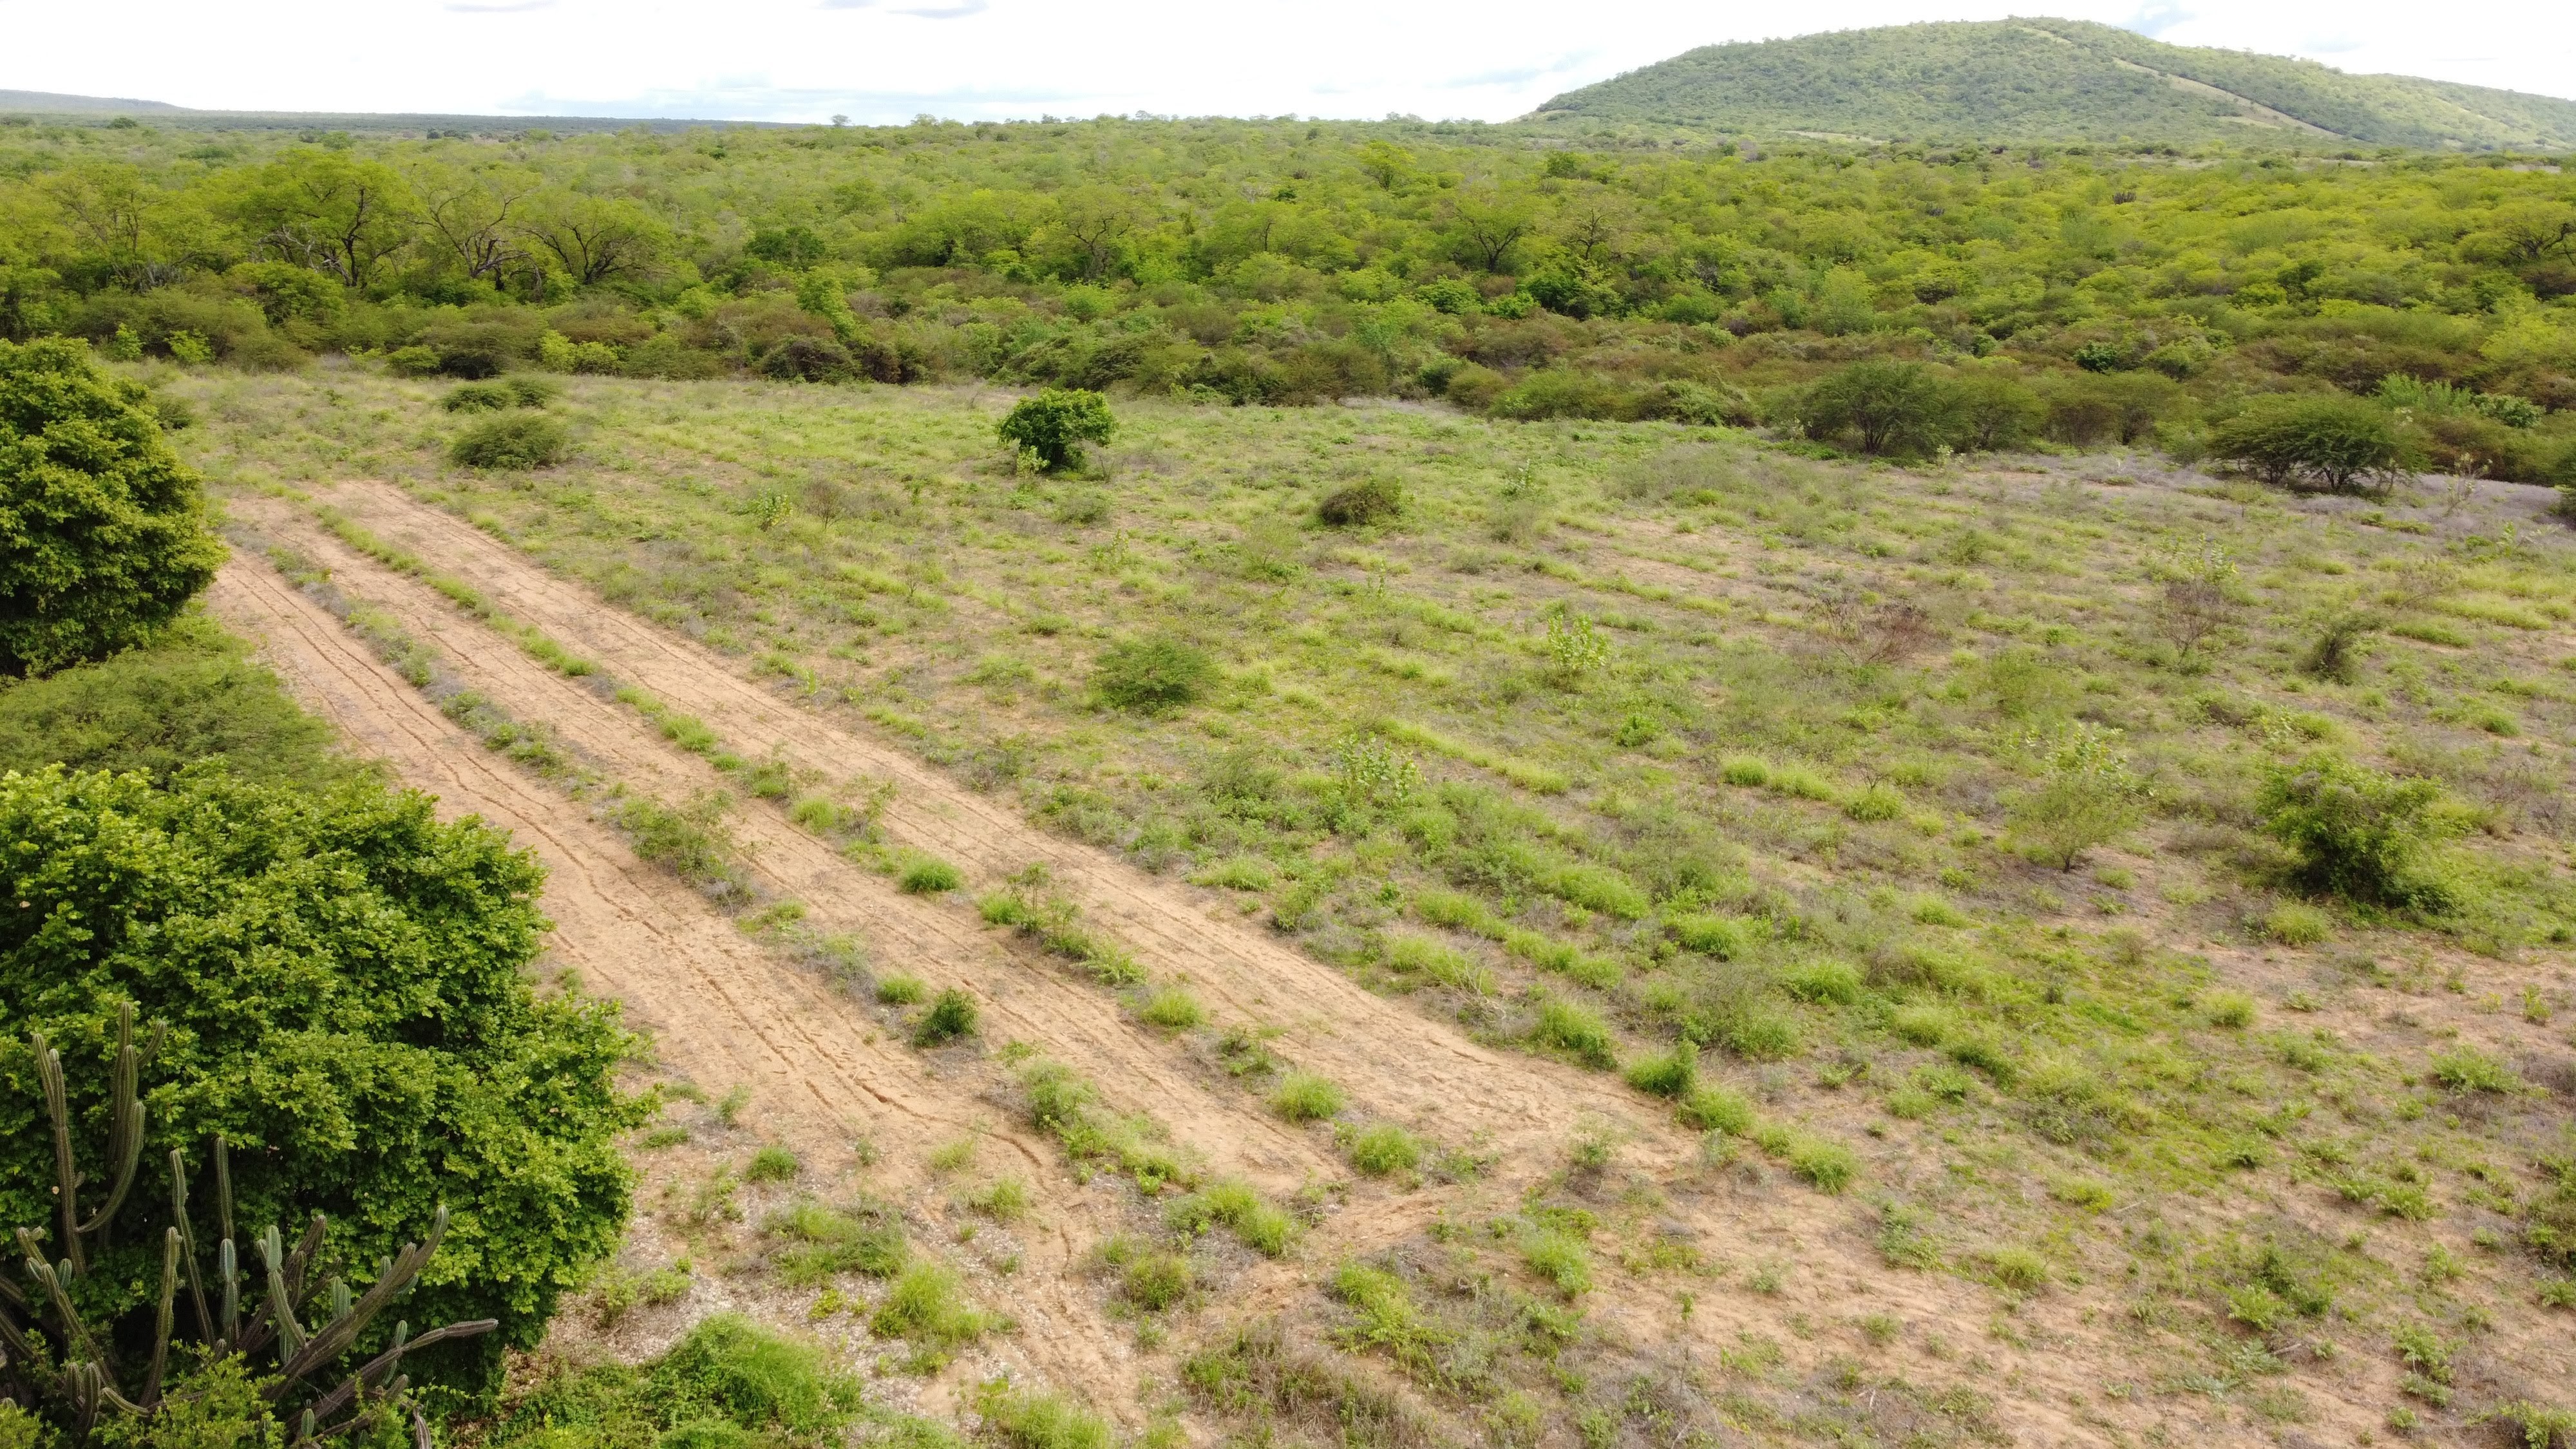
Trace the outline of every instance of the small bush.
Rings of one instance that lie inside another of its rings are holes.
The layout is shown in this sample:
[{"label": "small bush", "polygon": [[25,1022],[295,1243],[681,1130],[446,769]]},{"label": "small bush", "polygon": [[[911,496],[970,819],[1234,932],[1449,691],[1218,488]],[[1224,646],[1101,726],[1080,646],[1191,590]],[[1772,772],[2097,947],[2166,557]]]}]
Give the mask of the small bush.
[{"label": "small bush", "polygon": [[504,411],[517,405],[517,399],[506,384],[498,382],[469,382],[453,388],[442,397],[439,406],[450,413]]},{"label": "small bush", "polygon": [[1114,708],[1153,716],[1170,714],[1197,702],[1215,685],[1219,676],[1216,664],[1205,652],[1181,640],[1161,635],[1115,643],[1096,660],[1093,687],[1103,702]]},{"label": "small bush", "polygon": [[484,419],[467,427],[451,444],[448,455],[457,465],[488,470],[524,470],[546,467],[562,461],[569,449],[569,435],[562,423],[542,414],[512,413]]},{"label": "small bush", "polygon": [[1671,917],[1665,922],[1666,928],[1681,945],[1724,961],[1735,959],[1761,942],[1767,933],[1761,922],[1744,917],[1686,914]]},{"label": "small bush", "polygon": [[996,427],[1001,442],[1034,456],[1044,471],[1057,472],[1080,461],[1085,443],[1106,444],[1114,434],[1116,425],[1105,398],[1096,392],[1080,389],[1048,389],[1015,405]]},{"label": "small bush", "polygon": [[1328,495],[1317,506],[1317,517],[1332,527],[1357,527],[1389,522],[1402,515],[1405,500],[1400,484],[1384,478],[1371,478],[1341,488]]},{"label": "small bush", "polygon": [[1632,1087],[1650,1095],[1679,1101],[1691,1097],[1697,1086],[1697,1048],[1693,1043],[1681,1042],[1668,1053],[1643,1059],[1630,1066],[1625,1078]]},{"label": "small bush", "polygon": [[2277,943],[2293,946],[2315,945],[2327,939],[2331,932],[2331,919],[2322,910],[2301,903],[2289,902],[2277,906],[2262,919],[2261,926],[2263,935]]},{"label": "small bush", "polygon": [[969,1207],[975,1211],[1002,1223],[1015,1223],[1026,1217],[1030,1209],[1031,1199],[1027,1184],[1017,1177],[1005,1177],[969,1193],[967,1200]]},{"label": "small bush", "polygon": [[1525,1266],[1570,1300],[1591,1290],[1592,1284],[1590,1255],[1582,1240],[1569,1233],[1539,1228],[1521,1239],[1520,1250]]},{"label": "small bush", "polygon": [[885,976],[878,982],[875,993],[876,1000],[882,1004],[898,1006],[915,1004],[926,998],[927,986],[919,977],[902,974]]},{"label": "small bush", "polygon": [[1782,977],[1782,985],[1792,995],[1809,1002],[1848,1005],[1857,1002],[1863,994],[1863,978],[1858,968],[1848,962],[1827,958],[1802,962],[1788,969]]},{"label": "small bush", "polygon": [[957,1348],[976,1339],[998,1326],[998,1320],[965,1302],[962,1283],[952,1270],[931,1261],[917,1260],[904,1269],[869,1322],[871,1331],[881,1337],[903,1339],[915,1346],[918,1364],[926,1368],[942,1361]]},{"label": "small bush", "polygon": [[1585,1066],[1597,1070],[1613,1070],[1616,1066],[1615,1042],[1607,1026],[1597,1012],[1577,1002],[1550,997],[1541,1002],[1528,1038],[1537,1045],[1563,1052]]},{"label": "small bush", "polygon": [[2207,1003],[2208,1017],[2213,1026],[2232,1030],[2243,1029],[2252,1025],[2257,1016],[2257,1004],[2252,997],[2240,992],[2223,991],[2211,994]]},{"label": "small bush", "polygon": [[1286,1251],[1296,1232],[1296,1221],[1286,1211],[1264,1200],[1255,1188],[1241,1181],[1218,1182],[1173,1204],[1167,1212],[1167,1221],[1177,1232],[1198,1233],[1215,1223],[1227,1227],[1247,1246],[1267,1256],[1278,1257]]},{"label": "small bush", "polygon": [[2009,1246],[1990,1250],[1982,1255],[1989,1271],[1998,1285],[2016,1292],[2033,1293],[2046,1286],[2051,1276],[2044,1258],[2034,1250],[2025,1247]]},{"label": "small bush", "polygon": [[1344,1094],[1334,1083],[1314,1073],[1292,1072],[1285,1077],[1271,1095],[1269,1103],[1274,1112],[1293,1123],[1327,1119],[1337,1115],[1346,1105]]},{"label": "small bush", "polygon": [[915,1031],[914,1042],[918,1047],[935,1047],[975,1033],[978,1026],[979,1009],[972,997],[957,987],[941,990]]},{"label": "small bush", "polygon": [[722,1314],[702,1322],[645,1373],[643,1397],[661,1421],[675,1427],[660,1442],[673,1445],[750,1444],[777,1437],[761,1431],[779,1430],[801,1438],[822,1436],[851,1418],[862,1404],[858,1383],[832,1372],[821,1350],[774,1335],[735,1314]]},{"label": "small bush", "polygon": [[2208,444],[2212,454],[2236,463],[2274,484],[2303,484],[2340,492],[2358,483],[2384,486],[2404,477],[2403,449],[2391,415],[2378,406],[2343,395],[2260,399],[2215,429]]},{"label": "small bush", "polygon": [[790,1286],[814,1287],[847,1272],[884,1279],[900,1273],[911,1259],[901,1226],[878,1209],[849,1213],[809,1200],[801,1200],[770,1217],[762,1226],[765,1234],[787,1241],[772,1254],[772,1266]]},{"label": "small bush", "polygon": [[793,1180],[802,1170],[801,1162],[792,1150],[781,1145],[769,1144],[757,1150],[744,1171],[744,1180],[751,1183],[783,1182]]},{"label": "small bush", "polygon": [[1143,1251],[1125,1261],[1120,1277],[1120,1294],[1130,1303],[1147,1312],[1159,1312],[1182,1301],[1194,1286],[1194,1277],[1188,1260],[1179,1254],[1166,1251]]},{"label": "small bush", "polygon": [[1959,405],[1942,375],[1919,363],[1872,360],[1854,363],[1820,381],[1798,402],[1797,420],[1809,437],[1823,442],[1849,436],[1864,453],[1920,456],[1942,444],[1952,431]]},{"label": "small bush", "polygon": [[1355,1168],[1367,1175],[1380,1176],[1411,1170],[1418,1166],[1423,1150],[1420,1140],[1399,1125],[1380,1122],[1349,1135],[1346,1151]]},{"label": "small bush", "polygon": [[2478,1091],[2506,1095],[2517,1093],[2524,1087],[2521,1078],[2509,1065],[2473,1047],[2460,1046],[2448,1049],[2434,1057],[2431,1066],[2433,1079],[2448,1089],[2461,1092]]},{"label": "small bush", "polygon": [[1744,1136],[1750,1134],[1755,1124],[1755,1114],[1751,1105],[1741,1094],[1723,1086],[1701,1085],[1691,1091],[1678,1108],[1677,1115],[1683,1124],[1697,1130],[1721,1132],[1730,1136]]},{"label": "small bush", "polygon": [[1169,1031],[1187,1030],[1203,1024],[1206,1019],[1205,1011],[1193,994],[1181,986],[1169,986],[1156,991],[1139,1010],[1139,1015],[1147,1024]]},{"label": "small bush", "polygon": [[2441,791],[2432,781],[2395,778],[2330,754],[2318,754],[2298,764],[2271,769],[2255,801],[2265,830],[2296,853],[2293,880],[2310,889],[2359,901],[2435,912],[2450,908],[2453,893],[2421,867],[2424,848],[2436,833],[2432,811]]},{"label": "small bush", "polygon": [[1874,782],[1852,797],[1845,805],[1845,813],[1853,820],[1863,822],[1879,822],[1897,819],[1903,814],[1906,802],[1902,793],[1884,781]]},{"label": "small bush", "polygon": [[1059,1395],[1035,1389],[1013,1388],[1007,1380],[995,1379],[977,1395],[976,1409],[988,1432],[1013,1449],[1110,1449],[1116,1439],[1112,1428],[1106,1420]]},{"label": "small bush", "polygon": [[898,888],[905,893],[917,895],[946,893],[961,888],[965,882],[962,871],[952,863],[925,856],[916,856],[906,861],[897,877]]}]

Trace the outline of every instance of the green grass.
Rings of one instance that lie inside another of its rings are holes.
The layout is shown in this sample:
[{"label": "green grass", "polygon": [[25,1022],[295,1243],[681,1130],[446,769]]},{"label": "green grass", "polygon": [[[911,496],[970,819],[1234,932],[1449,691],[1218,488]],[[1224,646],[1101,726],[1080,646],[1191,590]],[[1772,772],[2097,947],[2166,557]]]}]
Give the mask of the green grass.
[{"label": "green grass", "polygon": [[1378,1123],[1349,1132],[1345,1140],[1345,1152],[1356,1169],[1369,1176],[1383,1176],[1410,1171],[1419,1166],[1424,1154],[1423,1144],[1415,1135],[1395,1123]]},{"label": "green grass", "polygon": [[769,1144],[757,1150],[743,1171],[744,1181],[754,1183],[790,1182],[802,1172],[802,1165],[797,1155],[783,1145]]},{"label": "green grass", "polygon": [[963,872],[950,863],[932,858],[916,856],[904,860],[897,873],[897,886],[907,894],[921,895],[946,893],[961,888],[965,882]]},{"label": "green grass", "polygon": [[825,1283],[844,1273],[885,1279],[901,1272],[912,1257],[899,1222],[876,1204],[862,1204],[855,1210],[838,1209],[811,1199],[801,1199],[763,1222],[763,1232],[780,1243],[771,1251],[770,1263],[784,1283],[807,1288]]},{"label": "green grass", "polygon": [[1003,1326],[1001,1318],[974,1307],[966,1297],[963,1282],[953,1270],[931,1261],[916,1259],[899,1274],[869,1320],[870,1331],[882,1337],[903,1339],[915,1349],[914,1367],[926,1371],[944,1363],[954,1352]]},{"label": "green grass", "polygon": [[1269,1104],[1274,1112],[1291,1122],[1306,1122],[1329,1119],[1339,1114],[1347,1104],[1345,1095],[1334,1083],[1318,1075],[1304,1072],[1291,1072],[1282,1078],[1269,1097]]}]

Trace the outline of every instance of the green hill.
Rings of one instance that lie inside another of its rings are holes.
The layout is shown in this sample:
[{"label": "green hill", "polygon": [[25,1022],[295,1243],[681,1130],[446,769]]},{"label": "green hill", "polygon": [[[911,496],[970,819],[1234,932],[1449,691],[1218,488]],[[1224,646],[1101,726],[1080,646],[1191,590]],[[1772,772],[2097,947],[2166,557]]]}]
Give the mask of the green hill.
[{"label": "green hill", "polygon": [[2177,47],[2109,26],[2054,18],[1929,23],[1705,47],[1548,101],[1533,119],[1583,119],[1768,133],[1800,132],[1928,139],[2201,141],[2275,136],[2421,148],[2546,149],[2576,146],[2576,101],[2392,75],[2351,75],[2314,62],[2226,50]]}]

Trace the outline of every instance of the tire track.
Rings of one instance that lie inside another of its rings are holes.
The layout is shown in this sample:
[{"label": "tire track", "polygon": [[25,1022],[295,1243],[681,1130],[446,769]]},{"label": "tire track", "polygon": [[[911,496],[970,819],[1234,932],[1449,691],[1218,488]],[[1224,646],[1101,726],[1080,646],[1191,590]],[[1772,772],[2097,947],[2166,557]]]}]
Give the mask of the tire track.
[{"label": "tire track", "polygon": [[[994,1127],[995,1111],[963,1085],[944,1081],[824,984],[779,960],[631,850],[615,833],[488,751],[363,648],[329,613],[260,564],[235,558],[210,588],[209,604],[228,625],[262,643],[262,656],[306,706],[329,720],[363,753],[387,761],[402,782],[437,795],[442,817],[477,816],[536,853],[549,871],[543,904],[556,925],[548,951],[592,988],[620,999],[634,1024],[652,1031],[661,1059],[696,1081],[752,1085],[756,1119],[810,1156],[839,1157],[862,1130],[889,1149],[870,1186],[910,1193],[927,1185],[923,1162],[934,1145],[970,1134],[1001,1143],[1033,1168],[1059,1164],[1060,1154],[1028,1131]],[[1133,1401],[1139,1367],[1081,1276],[1082,1255],[1118,1224],[1086,1195],[1051,1190],[1063,1174],[1043,1173],[1034,1186],[1051,1231],[1024,1234],[1031,1260],[1009,1290],[1023,1332],[993,1345],[1003,1358],[1023,1355],[1050,1379],[1091,1389],[1127,1387],[1107,1408]]]},{"label": "tire track", "polygon": [[1282,1027],[1284,1055],[1337,1081],[1357,1099],[1446,1140],[1484,1139],[1509,1152],[1560,1140],[1590,1116],[1680,1148],[1680,1136],[1618,1083],[1550,1061],[1490,1050],[1449,1027],[1385,1000],[1240,921],[1212,919],[1210,898],[1152,877],[1095,848],[1047,835],[1003,803],[978,795],[906,753],[769,692],[719,655],[614,608],[463,522],[382,483],[350,483],[327,496],[370,530],[464,578],[509,611],[673,706],[705,720],[739,750],[778,753],[837,777],[858,771],[899,782],[881,823],[894,840],[959,863],[988,883],[1032,861],[1045,861],[1064,894],[1158,974],[1188,980],[1228,1012]]}]

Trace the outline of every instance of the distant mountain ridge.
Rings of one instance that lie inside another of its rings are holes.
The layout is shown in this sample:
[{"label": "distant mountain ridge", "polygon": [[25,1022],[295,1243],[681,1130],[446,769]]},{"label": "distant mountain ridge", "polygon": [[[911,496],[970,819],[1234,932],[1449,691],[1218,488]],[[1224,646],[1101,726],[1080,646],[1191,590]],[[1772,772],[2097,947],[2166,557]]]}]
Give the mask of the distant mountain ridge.
[{"label": "distant mountain ridge", "polygon": [[509,133],[538,129],[562,132],[590,132],[640,128],[655,131],[674,131],[698,127],[768,126],[777,123],[679,118],[644,118],[406,113],[345,113],[197,110],[157,101],[0,89],[0,115],[78,118],[129,116],[168,127],[209,130],[335,130],[376,133],[445,130],[476,134]]},{"label": "distant mountain ridge", "polygon": [[1987,22],[1936,22],[1705,47],[1551,99],[1527,120],[1586,119],[1761,133],[1818,133],[1878,138],[2199,142],[2264,136],[2429,149],[2552,149],[2576,147],[2576,101],[2396,75],[2351,75],[2312,61],[2217,49],[2172,46],[2117,27],[2049,17]]}]

